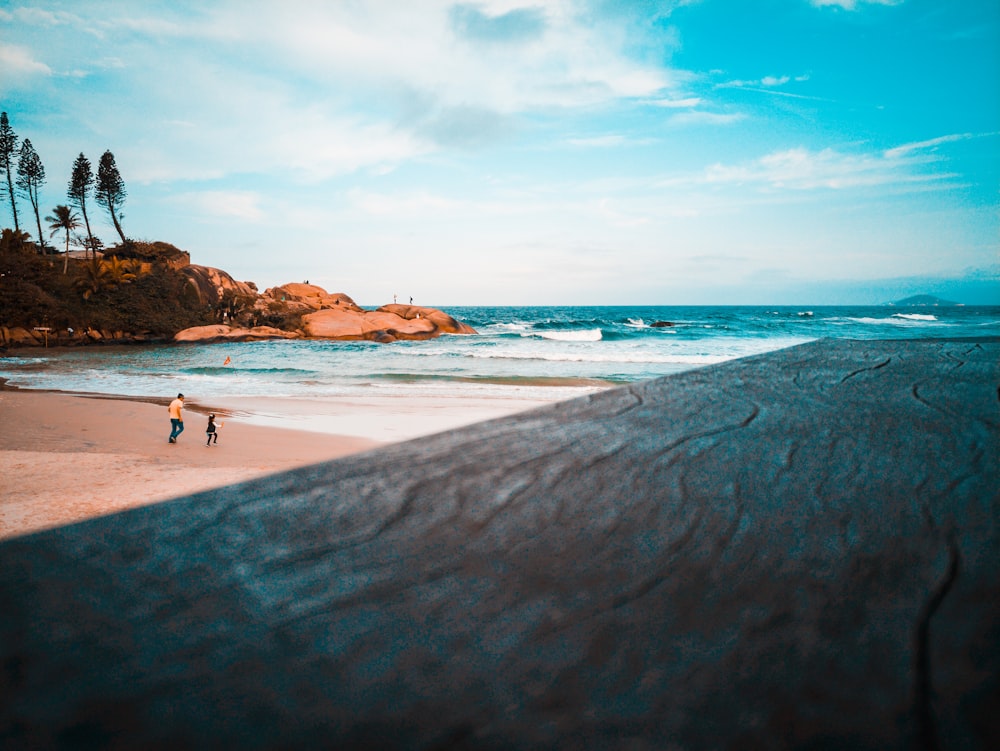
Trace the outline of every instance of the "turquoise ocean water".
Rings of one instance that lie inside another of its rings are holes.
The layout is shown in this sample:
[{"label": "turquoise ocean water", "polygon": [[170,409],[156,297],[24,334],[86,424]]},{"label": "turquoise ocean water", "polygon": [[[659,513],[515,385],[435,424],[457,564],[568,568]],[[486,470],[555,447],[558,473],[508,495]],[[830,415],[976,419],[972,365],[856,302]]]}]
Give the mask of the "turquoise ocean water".
[{"label": "turquoise ocean water", "polygon": [[[866,339],[1000,336],[1000,307],[676,307],[636,306],[628,307],[445,307],[446,312],[476,328],[479,335],[445,336],[430,341],[377,344],[366,342],[295,341],[13,350],[0,359],[0,376],[17,387],[136,396],[170,396],[180,391],[197,398],[274,396],[312,398],[373,395],[450,395],[566,398],[595,389],[660,376],[826,337]],[[654,322],[670,322],[671,326],[653,327]]]}]

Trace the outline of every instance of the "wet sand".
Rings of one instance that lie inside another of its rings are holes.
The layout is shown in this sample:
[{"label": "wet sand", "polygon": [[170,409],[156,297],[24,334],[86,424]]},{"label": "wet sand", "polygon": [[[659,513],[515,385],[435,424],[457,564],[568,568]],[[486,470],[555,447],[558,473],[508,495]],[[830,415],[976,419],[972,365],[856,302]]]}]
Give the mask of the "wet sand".
[{"label": "wet sand", "polygon": [[[170,427],[165,398],[147,400],[38,391],[0,390],[0,539],[7,538],[327,460],[395,442],[526,409],[541,403],[528,400],[438,399],[419,402],[398,397],[366,400],[271,400],[223,399],[204,404],[188,400],[185,411],[185,431],[175,445],[167,444]],[[220,425],[218,445],[205,446],[208,411],[215,411]]]}]

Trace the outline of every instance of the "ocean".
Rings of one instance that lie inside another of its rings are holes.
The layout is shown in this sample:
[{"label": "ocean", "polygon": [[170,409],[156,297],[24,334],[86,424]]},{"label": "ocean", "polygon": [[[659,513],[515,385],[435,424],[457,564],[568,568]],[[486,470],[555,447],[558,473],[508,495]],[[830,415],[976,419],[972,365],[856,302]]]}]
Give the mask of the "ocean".
[{"label": "ocean", "polygon": [[0,359],[0,377],[21,388],[165,398],[180,392],[200,400],[218,397],[278,397],[320,399],[324,397],[403,396],[411,397],[456,395],[542,399],[568,398],[603,388],[674,373],[823,338],[875,339],[1000,336],[1000,307],[819,307],[729,306],[669,307],[653,306],[575,307],[445,307],[446,312],[477,329],[479,335],[445,336],[433,340],[389,343],[284,340],[262,342],[12,350]]}]

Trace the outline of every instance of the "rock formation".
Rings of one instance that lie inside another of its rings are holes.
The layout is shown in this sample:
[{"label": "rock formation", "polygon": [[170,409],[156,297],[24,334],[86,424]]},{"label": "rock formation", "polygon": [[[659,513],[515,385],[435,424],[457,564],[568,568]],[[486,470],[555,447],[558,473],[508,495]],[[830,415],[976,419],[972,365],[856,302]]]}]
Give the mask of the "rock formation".
[{"label": "rock formation", "polygon": [[401,340],[420,340],[433,338],[443,334],[475,334],[476,330],[438,309],[417,306],[392,304],[383,306],[374,311],[364,310],[345,293],[329,293],[321,287],[304,283],[292,283],[268,289],[254,303],[254,310],[261,314],[277,308],[287,314],[301,316],[301,329],[290,332],[271,327],[272,336],[267,335],[263,326],[250,329],[231,329],[226,326],[201,326],[183,330],[175,336],[175,341],[216,341],[238,339],[287,338],[298,337],[344,340],[367,340],[385,343]]},{"label": "rock formation", "polygon": [[227,291],[233,294],[256,297],[258,293],[255,285],[251,282],[239,282],[226,272],[217,268],[188,264],[179,270],[188,277],[192,287],[197,293],[199,301],[208,305],[215,305],[222,301]]},{"label": "rock formation", "polygon": [[381,312],[386,312],[407,320],[430,320],[434,325],[439,333],[464,334],[476,334],[477,332],[471,327],[458,321],[446,313],[437,309],[410,305],[394,304],[388,304],[377,309]]},{"label": "rock formation", "polygon": [[307,313],[325,309],[349,309],[361,313],[362,309],[347,295],[343,293],[328,293],[322,287],[305,283],[290,283],[285,285],[266,289],[259,301],[261,307],[273,303],[283,303],[290,312]]},{"label": "rock formation", "polygon": [[175,335],[174,341],[181,342],[245,341],[276,339],[293,339],[302,337],[299,332],[287,332],[270,326],[259,326],[251,328],[233,327],[221,324],[215,324],[185,329]]},{"label": "rock formation", "polygon": [[[167,242],[128,241],[104,252],[105,258],[89,271],[86,263],[74,261],[73,295],[82,295],[91,307],[80,308],[78,302],[65,299],[69,284],[52,282],[53,274],[42,275],[43,285],[21,280],[23,269],[11,274],[17,286],[0,301],[0,348],[164,341],[195,342],[307,337],[391,342],[400,339],[428,339],[444,334],[469,334],[475,331],[437,309],[402,305],[385,306],[375,311],[365,311],[346,294],[329,292],[310,283],[291,283],[267,289],[261,294],[253,282],[236,280],[224,270],[190,263],[190,254]],[[135,283],[133,294],[120,294],[124,286]]]},{"label": "rock formation", "polygon": [[98,329],[90,327],[80,329],[52,327],[48,332],[34,328],[0,326],[0,347],[29,347],[68,346],[92,344],[125,344],[149,342],[155,339],[146,331],[126,331],[118,329]]}]

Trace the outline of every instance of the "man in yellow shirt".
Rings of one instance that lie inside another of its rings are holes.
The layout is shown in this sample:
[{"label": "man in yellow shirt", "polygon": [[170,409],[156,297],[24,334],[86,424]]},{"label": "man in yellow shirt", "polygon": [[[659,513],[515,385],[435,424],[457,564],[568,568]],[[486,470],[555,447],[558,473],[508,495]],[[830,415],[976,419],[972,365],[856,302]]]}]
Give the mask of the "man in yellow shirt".
[{"label": "man in yellow shirt", "polygon": [[168,409],[170,416],[172,428],[168,443],[176,443],[176,439],[184,429],[182,413],[184,395],[180,392],[170,404]]}]

